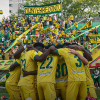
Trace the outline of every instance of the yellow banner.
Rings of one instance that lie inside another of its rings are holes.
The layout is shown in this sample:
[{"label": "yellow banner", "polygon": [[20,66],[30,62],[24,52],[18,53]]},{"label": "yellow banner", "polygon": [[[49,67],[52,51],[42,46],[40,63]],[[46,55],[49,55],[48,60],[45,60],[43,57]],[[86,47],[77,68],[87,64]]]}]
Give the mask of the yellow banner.
[{"label": "yellow banner", "polygon": [[79,29],[79,30],[88,29],[86,28],[92,27],[92,21],[88,21],[86,25]]},{"label": "yellow banner", "polygon": [[41,15],[55,13],[60,13],[61,11],[61,4],[60,3],[57,3],[53,4],[46,5],[36,6],[24,6],[26,16],[27,15]]},{"label": "yellow banner", "polygon": [[96,37],[100,36],[100,34],[91,34],[88,36],[92,37]]},{"label": "yellow banner", "polygon": [[0,60],[0,70],[8,70],[11,64],[15,62],[15,60]]}]

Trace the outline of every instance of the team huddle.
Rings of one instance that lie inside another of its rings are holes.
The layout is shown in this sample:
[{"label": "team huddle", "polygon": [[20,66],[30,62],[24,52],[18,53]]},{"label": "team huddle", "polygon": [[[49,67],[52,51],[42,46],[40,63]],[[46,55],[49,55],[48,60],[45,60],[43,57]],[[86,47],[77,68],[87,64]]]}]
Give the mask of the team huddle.
[{"label": "team huddle", "polygon": [[73,43],[72,44],[68,43],[64,43],[63,45],[58,44],[56,47],[54,46],[49,45],[45,47],[44,46],[43,44],[38,42],[34,44],[34,47],[30,46],[25,46],[16,51],[14,55],[15,59],[15,63],[13,63],[10,67],[10,72],[11,74],[9,78],[7,79],[6,84],[6,88],[10,96],[10,100],[58,100],[59,97],[62,100],[85,100],[89,94],[90,98],[91,97],[97,98],[95,90],[94,83],[91,77],[89,68],[88,61],[91,61],[92,59],[91,55],[89,51],[84,49],[82,46],[79,46]]}]

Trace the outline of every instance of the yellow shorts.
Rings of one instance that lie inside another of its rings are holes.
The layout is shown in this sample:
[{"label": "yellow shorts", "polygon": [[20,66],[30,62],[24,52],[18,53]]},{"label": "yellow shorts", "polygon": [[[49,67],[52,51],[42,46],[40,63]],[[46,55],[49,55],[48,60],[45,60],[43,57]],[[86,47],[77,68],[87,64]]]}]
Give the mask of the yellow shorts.
[{"label": "yellow shorts", "polygon": [[40,83],[36,85],[38,86],[37,87],[39,98],[39,100],[55,100],[56,98],[55,85],[56,84],[50,83]]},{"label": "yellow shorts", "polygon": [[61,100],[66,100],[66,93],[67,83],[65,82],[66,83],[62,82],[58,82],[60,83],[56,83],[56,93],[57,97],[61,97],[63,99]]},{"label": "yellow shorts", "polygon": [[77,96],[79,100],[85,100],[87,96],[87,91],[86,82],[68,82],[68,85],[66,89],[66,100],[77,100]]},{"label": "yellow shorts", "polygon": [[10,100],[22,100],[21,97],[21,95],[19,87],[15,85],[11,85],[7,83],[6,84],[6,89],[10,97]]},{"label": "yellow shorts", "polygon": [[37,100],[36,97],[36,89],[32,86],[20,86],[20,89],[22,100],[29,100],[27,99],[32,100]]}]

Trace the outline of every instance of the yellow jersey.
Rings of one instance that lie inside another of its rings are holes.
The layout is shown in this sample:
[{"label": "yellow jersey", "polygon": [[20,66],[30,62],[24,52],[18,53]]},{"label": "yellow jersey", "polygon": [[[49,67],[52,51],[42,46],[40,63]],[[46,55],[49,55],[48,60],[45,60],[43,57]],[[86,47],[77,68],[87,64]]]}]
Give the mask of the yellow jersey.
[{"label": "yellow jersey", "polygon": [[0,48],[0,55],[2,51]]},{"label": "yellow jersey", "polygon": [[67,20],[65,20],[65,24],[67,24]]},{"label": "yellow jersey", "polygon": [[72,20],[74,19],[74,16],[72,15],[71,14],[69,19]]},{"label": "yellow jersey", "polygon": [[[12,71],[10,72],[10,76],[9,77],[6,81],[7,84],[14,85],[18,85],[18,84],[20,77],[21,71],[21,67],[19,66],[17,67]],[[18,59],[16,59],[16,62],[19,63],[21,61]]]},{"label": "yellow jersey", "polygon": [[44,62],[39,62],[37,63],[38,67],[37,81],[38,85],[40,83],[46,82],[47,84],[47,82],[52,83],[56,83],[56,71],[58,59],[58,57],[54,55],[48,55],[46,59],[47,60],[42,61]]},{"label": "yellow jersey", "polygon": [[35,21],[38,22],[39,18],[37,17],[36,16]]},{"label": "yellow jersey", "polygon": [[23,43],[27,43],[27,39],[25,39],[24,38]]},{"label": "yellow jersey", "polygon": [[60,82],[66,82],[68,77],[68,75],[67,66],[63,57],[61,56],[59,56],[58,59],[58,61],[56,73],[56,81],[58,85]]},{"label": "yellow jersey", "polygon": [[[55,51],[59,54],[57,55],[59,55],[63,56],[66,64],[67,65],[68,73],[68,81],[86,81],[86,77],[85,70],[84,66],[82,62],[77,56],[77,55],[72,54],[68,53],[71,51],[67,48],[62,48]],[[81,51],[77,51],[79,54],[83,56],[83,52]]]},{"label": "yellow jersey", "polygon": [[78,23],[76,22],[74,23],[75,27],[78,27]]},{"label": "yellow jersey", "polygon": [[86,77],[87,87],[91,87],[95,88],[94,85],[94,83],[90,73],[89,65],[86,65],[85,67]]},{"label": "yellow jersey", "polygon": [[21,54],[20,60],[21,72],[20,80],[19,81],[18,86],[24,85],[27,86],[32,86],[32,85],[35,81],[35,75],[29,75],[25,77],[23,77],[23,70],[30,72],[31,71],[35,71],[37,69],[37,65],[34,59],[36,58],[34,57],[38,55],[38,52],[34,51],[35,50],[31,50],[27,52]]},{"label": "yellow jersey", "polygon": [[10,40],[13,40],[13,36],[11,34],[10,36]]},{"label": "yellow jersey", "polygon": [[52,19],[53,18],[49,17],[49,21],[52,21]]},{"label": "yellow jersey", "polygon": [[15,33],[14,35],[13,33],[13,39],[17,38],[16,37]]}]

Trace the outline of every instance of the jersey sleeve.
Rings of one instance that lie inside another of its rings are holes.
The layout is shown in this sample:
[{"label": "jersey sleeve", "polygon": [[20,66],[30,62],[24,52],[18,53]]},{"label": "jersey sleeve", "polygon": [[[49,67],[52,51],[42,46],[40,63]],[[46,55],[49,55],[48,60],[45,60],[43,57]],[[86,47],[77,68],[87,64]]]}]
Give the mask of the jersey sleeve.
[{"label": "jersey sleeve", "polygon": [[19,66],[20,64],[20,59],[16,59],[15,61]]},{"label": "jersey sleeve", "polygon": [[68,50],[63,48],[59,49],[56,49],[56,53],[59,55],[63,56],[68,55]]}]

